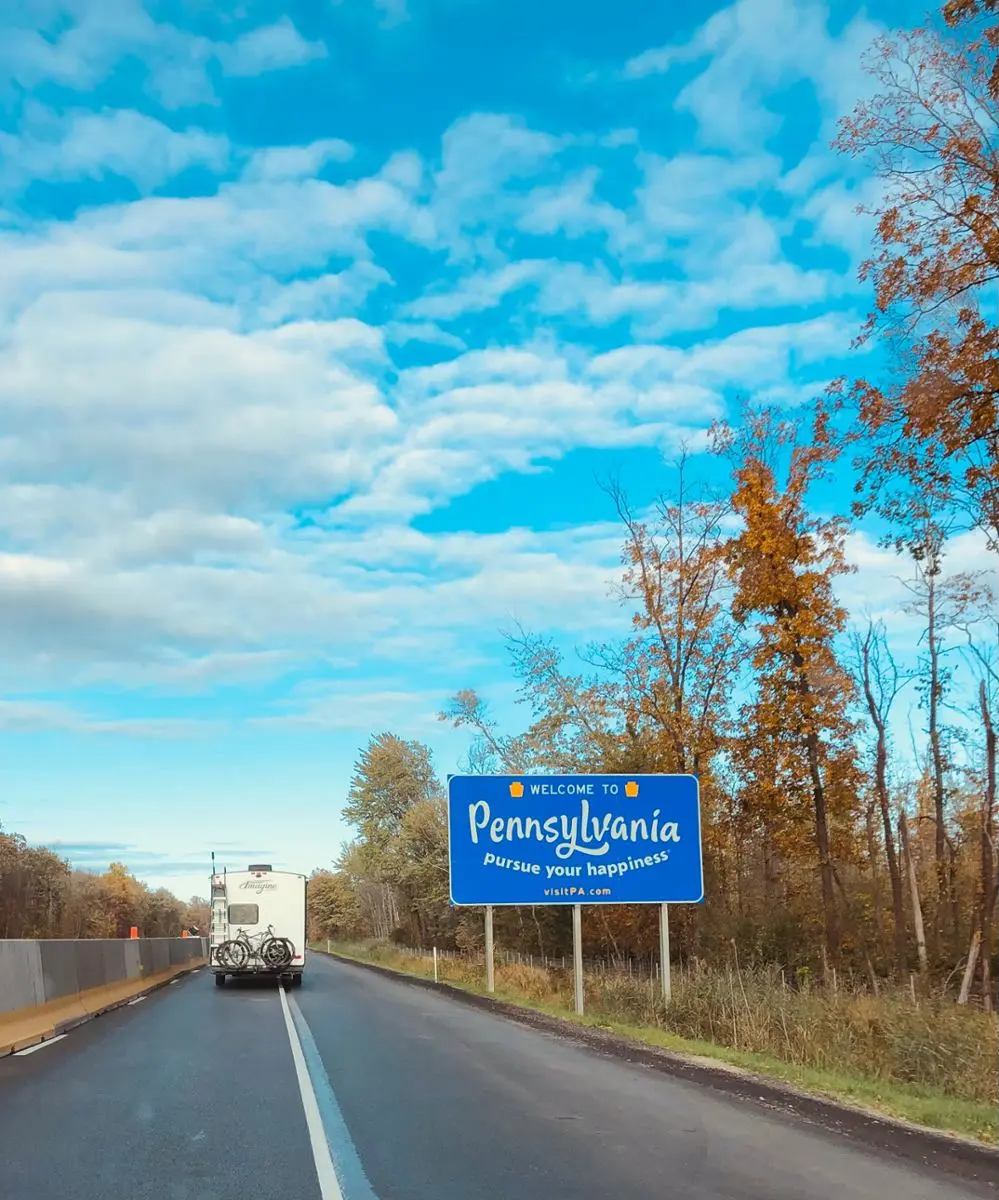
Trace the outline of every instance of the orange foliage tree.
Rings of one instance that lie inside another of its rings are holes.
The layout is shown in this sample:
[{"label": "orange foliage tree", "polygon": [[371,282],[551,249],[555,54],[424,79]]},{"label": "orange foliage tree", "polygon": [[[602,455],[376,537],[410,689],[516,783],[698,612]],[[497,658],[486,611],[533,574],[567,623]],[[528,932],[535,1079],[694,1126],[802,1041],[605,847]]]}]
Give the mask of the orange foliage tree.
[{"label": "orange foliage tree", "polygon": [[187,907],[166,889],[151,890],[119,863],[112,864],[104,875],[72,870],[68,862],[46,848],[29,845],[23,836],[0,830],[0,938],[57,938],[128,937],[131,926],[138,926],[142,936],[179,936],[182,928],[196,919],[205,922],[208,904],[194,899]]},{"label": "orange foliage tree", "polygon": [[759,799],[775,808],[769,823],[793,834],[800,811],[780,812],[781,804],[807,794],[819,874],[826,950],[833,963],[838,959],[841,939],[831,829],[834,823],[851,829],[855,810],[853,726],[847,715],[853,696],[853,683],[836,658],[835,639],[845,629],[846,613],[834,596],[833,581],[848,571],[843,549],[845,526],[841,518],[821,519],[808,513],[809,490],[824,477],[841,452],[830,432],[827,412],[819,407],[809,443],[799,443],[796,424],[778,419],[771,410],[744,413],[740,428],[714,427],[715,448],[733,458],[734,474],[733,507],[743,526],[729,541],[726,553],[735,588],[732,613],[739,622],[754,627],[757,638],[752,657],[757,676],[757,695],[745,715],[753,724],[743,732],[752,743],[773,747],[763,764],[772,786],[758,789]]}]

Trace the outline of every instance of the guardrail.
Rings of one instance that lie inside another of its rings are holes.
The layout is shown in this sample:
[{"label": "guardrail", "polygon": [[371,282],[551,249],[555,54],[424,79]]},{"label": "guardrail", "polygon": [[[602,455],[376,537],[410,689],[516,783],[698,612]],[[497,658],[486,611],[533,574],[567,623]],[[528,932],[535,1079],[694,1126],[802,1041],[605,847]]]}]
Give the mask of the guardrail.
[{"label": "guardrail", "polygon": [[53,940],[0,940],[0,1056],[12,1053],[66,1031],[206,963],[207,938],[181,938]]}]

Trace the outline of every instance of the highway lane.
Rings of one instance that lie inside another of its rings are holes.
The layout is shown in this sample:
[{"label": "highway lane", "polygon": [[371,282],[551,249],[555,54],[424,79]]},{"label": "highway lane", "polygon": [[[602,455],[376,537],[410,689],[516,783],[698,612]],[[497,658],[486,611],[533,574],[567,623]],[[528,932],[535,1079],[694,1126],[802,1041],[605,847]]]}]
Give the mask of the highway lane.
[{"label": "highway lane", "polygon": [[29,1055],[0,1059],[0,1199],[5,1200],[269,1200],[321,1200],[285,1025],[273,986],[216,991],[204,970],[74,1030],[65,1039]]},{"label": "highway lane", "polygon": [[313,959],[313,984],[298,997],[375,1195],[385,1200],[659,1200],[867,1200],[872,1197],[947,1200],[996,1193],[923,1175],[918,1168],[873,1155],[836,1135],[648,1069],[612,1059],[421,989],[355,967]]},{"label": "highway lane", "polygon": [[305,986],[287,996],[287,1018],[276,989],[258,986],[215,988],[205,972],[92,1023],[33,1056],[0,1060],[0,1198],[161,1200],[340,1200],[318,1182],[295,1057],[299,1060],[314,1122],[323,1120],[345,1200],[850,1200],[902,1196],[909,1200],[956,1200],[997,1194],[988,1187],[943,1179],[788,1116],[616,1060],[425,990],[313,955]]}]

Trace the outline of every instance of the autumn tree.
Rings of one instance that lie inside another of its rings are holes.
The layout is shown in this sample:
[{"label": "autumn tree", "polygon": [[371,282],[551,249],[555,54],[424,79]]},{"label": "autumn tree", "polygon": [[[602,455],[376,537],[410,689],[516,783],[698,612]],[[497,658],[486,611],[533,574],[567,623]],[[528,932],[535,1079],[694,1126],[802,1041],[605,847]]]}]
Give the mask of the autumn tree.
[{"label": "autumn tree", "polygon": [[192,896],[185,905],[182,917],[182,928],[192,929],[204,937],[209,932],[211,915],[210,904],[206,898],[198,896]]},{"label": "autumn tree", "polygon": [[393,851],[393,873],[405,898],[417,938],[422,944],[444,944],[454,932],[456,919],[449,910],[450,903],[447,806],[443,795],[434,794],[410,808],[405,815]]},{"label": "autumn tree", "polygon": [[[674,922],[677,946],[688,953],[699,952],[705,938],[710,938],[727,906],[726,854],[732,852],[734,831],[729,817],[730,791],[719,786],[718,761],[731,735],[731,695],[742,672],[743,647],[730,612],[731,590],[725,559],[725,524],[731,514],[731,501],[691,484],[689,459],[685,450],[674,465],[671,490],[660,495],[645,514],[635,513],[620,485],[607,488],[625,532],[621,581],[615,595],[631,612],[631,634],[620,647],[603,647],[594,658],[607,672],[618,717],[621,751],[616,762],[607,761],[604,770],[634,769],[698,775],[703,816],[705,873],[717,901],[712,910],[682,909]],[[647,919],[640,921],[639,938],[653,934]]]},{"label": "autumn tree", "polygon": [[142,892],[137,909],[135,921],[144,937],[173,937],[180,936],[184,926],[185,906],[172,892],[165,888],[151,890],[140,885]]},{"label": "autumn tree", "polygon": [[309,940],[336,938],[348,938],[356,935],[361,929],[361,912],[357,897],[343,874],[328,870],[316,870],[310,875],[307,893]]},{"label": "autumn tree", "polygon": [[94,890],[96,903],[91,914],[88,931],[91,936],[114,938],[128,937],[131,927],[140,926],[140,933],[145,934],[141,926],[146,889],[129,871],[125,864],[116,861],[110,865],[106,873],[97,877]]},{"label": "autumn tree", "polygon": [[948,527],[943,521],[928,517],[916,523],[909,542],[915,572],[906,585],[911,595],[907,610],[920,618],[923,626],[919,640],[922,651],[917,677],[921,705],[926,713],[932,809],[936,887],[934,942],[938,956],[957,945],[959,925],[959,908],[955,888],[954,861],[956,853],[950,823],[950,794],[952,790],[953,758],[950,733],[943,718],[949,704],[953,673],[948,661],[957,648],[953,640],[954,631],[962,627],[978,596],[977,577],[971,572],[943,573]]},{"label": "autumn tree", "polygon": [[501,736],[480,697],[470,688],[458,693],[440,716],[458,727],[471,727],[477,734],[480,762],[507,770],[648,770],[704,774],[722,743],[726,695],[737,661],[735,628],[728,616],[728,588],[721,530],[728,502],[692,495],[687,485],[686,458],[678,463],[676,496],[662,497],[647,515],[635,515],[619,485],[607,487],[626,532],[621,583],[615,588],[616,598],[631,609],[632,635],[620,642],[592,645],[576,652],[581,669],[571,669],[554,639],[517,628],[506,636],[514,672],[520,682],[520,698],[532,714],[530,727],[518,737]]},{"label": "autumn tree", "polygon": [[988,82],[989,93],[993,99],[999,100],[999,21],[992,23],[983,22],[983,18],[997,16],[999,12],[999,0],[947,0],[943,7],[942,14],[946,23],[950,28],[961,30],[976,27],[984,46],[996,56]]},{"label": "autumn tree", "polygon": [[994,917],[999,891],[999,847],[996,842],[997,806],[999,802],[999,660],[999,609],[994,592],[989,586],[979,584],[966,608],[962,625],[968,644],[968,655],[976,683],[975,705],[981,725],[981,760],[976,775],[980,798],[980,823],[975,835],[979,845],[979,868],[972,936],[963,992],[966,1000],[977,967],[979,971],[980,994],[987,1010],[994,1007],[991,977],[991,960],[994,937]]},{"label": "autumn tree", "polygon": [[440,794],[440,785],[433,768],[429,750],[419,742],[405,740],[387,732],[372,737],[358,759],[343,812],[345,820],[354,825],[373,844],[384,846],[399,833],[405,814],[413,805]]},{"label": "autumn tree", "polygon": [[26,938],[55,936],[62,923],[69,895],[70,871],[69,864],[49,850],[29,845],[22,835],[4,833],[0,827],[0,938]]},{"label": "autumn tree", "polygon": [[818,406],[809,441],[800,441],[797,424],[778,419],[772,410],[745,411],[740,428],[714,427],[714,448],[732,459],[734,471],[733,507],[743,526],[728,542],[727,557],[734,586],[733,615],[741,624],[753,627],[757,639],[751,656],[756,671],[758,695],[753,711],[755,726],[747,731],[748,738],[771,738],[780,746],[791,739],[798,754],[797,778],[806,780],[820,884],[826,950],[833,963],[838,959],[841,938],[831,834],[832,820],[849,825],[856,799],[853,789],[853,727],[846,712],[852,699],[852,683],[836,657],[835,640],[845,627],[846,613],[834,595],[834,581],[848,570],[844,554],[845,525],[841,518],[820,518],[809,514],[809,493],[828,473],[840,454],[825,410]]},{"label": "autumn tree", "polygon": [[[183,927],[190,923],[195,900],[187,907],[165,887],[153,890],[132,875],[124,864],[114,863],[102,874],[71,869],[68,862],[47,848],[30,845],[22,835],[0,832],[0,938],[91,938],[127,937],[132,926],[138,926],[143,937],[178,937]],[[207,902],[199,901],[197,910],[207,927]]]},{"label": "autumn tree", "polygon": [[[447,824],[443,787],[434,769],[429,748],[417,741],[407,741],[387,732],[371,738],[357,762],[343,816],[358,830],[356,839],[344,849],[336,865],[336,877],[349,891],[357,908],[349,923],[379,937],[399,936],[422,944],[448,927]],[[324,894],[329,900],[334,884],[323,882]]]},{"label": "autumn tree", "polygon": [[367,935],[387,939],[400,925],[398,890],[391,877],[385,855],[386,847],[374,845],[361,836],[343,849],[335,864],[336,871],[356,899],[362,928]]},{"label": "autumn tree", "polygon": [[904,538],[914,515],[926,517],[926,499],[958,504],[995,550],[999,548],[999,328],[989,314],[999,277],[999,101],[992,87],[996,38],[976,28],[973,19],[994,6],[959,0],[947,6],[951,22],[965,37],[924,29],[878,40],[866,64],[880,90],[841,122],[837,148],[872,165],[884,197],[870,212],[877,218],[874,247],[860,274],[874,284],[875,306],[861,337],[896,343],[902,368],[882,384],[861,378],[852,389],[862,424],[878,447],[865,460],[858,511],[876,507],[895,522]]},{"label": "autumn tree", "polygon": [[894,830],[895,825],[889,774],[890,722],[893,707],[907,679],[900,671],[891,653],[884,623],[870,621],[864,633],[854,635],[856,667],[865,706],[874,734],[872,786],[881,823],[881,833],[890,882],[895,966],[898,971],[904,971],[907,964],[907,939],[902,871]]},{"label": "autumn tree", "polygon": [[438,713],[438,720],[451,724],[455,729],[466,728],[472,732],[473,738],[465,765],[469,773],[478,774],[524,771],[530,754],[530,748],[524,739],[501,733],[486,701],[474,689],[466,688],[458,691]]},{"label": "autumn tree", "polygon": [[727,692],[738,664],[736,630],[729,616],[723,525],[731,510],[730,501],[692,492],[688,479],[689,468],[686,453],[677,462],[675,492],[670,496],[661,496],[645,520],[634,515],[620,487],[611,492],[626,533],[621,598],[633,608],[633,633],[618,661],[618,679],[635,708],[630,720],[651,729],[661,771],[701,774],[708,771],[726,733]]}]

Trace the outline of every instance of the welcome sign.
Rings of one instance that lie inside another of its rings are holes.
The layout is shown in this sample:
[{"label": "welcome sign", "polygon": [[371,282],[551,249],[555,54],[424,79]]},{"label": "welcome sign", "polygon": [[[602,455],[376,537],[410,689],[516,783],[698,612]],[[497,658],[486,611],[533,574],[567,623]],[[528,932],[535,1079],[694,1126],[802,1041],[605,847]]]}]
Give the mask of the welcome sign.
[{"label": "welcome sign", "polygon": [[627,903],[698,903],[704,898],[698,779],[690,775],[646,775],[513,776],[509,775],[451,776],[448,783],[450,886],[452,903],[460,906]]}]

